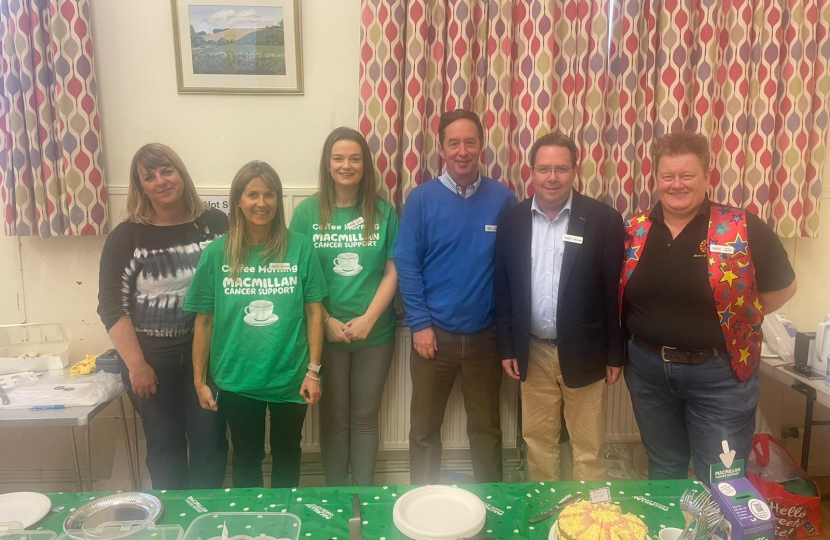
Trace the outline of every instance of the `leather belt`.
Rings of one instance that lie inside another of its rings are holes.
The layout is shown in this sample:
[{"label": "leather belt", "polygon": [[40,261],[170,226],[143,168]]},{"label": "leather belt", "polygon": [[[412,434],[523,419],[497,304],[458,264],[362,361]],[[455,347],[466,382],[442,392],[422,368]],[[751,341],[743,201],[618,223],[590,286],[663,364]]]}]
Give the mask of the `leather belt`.
[{"label": "leather belt", "polygon": [[532,340],[552,346],[557,346],[557,338],[542,338],[530,333],[529,336]]},{"label": "leather belt", "polygon": [[634,337],[634,341],[645,348],[659,355],[665,363],[701,364],[720,355],[720,351],[715,348],[701,350],[687,351],[681,350],[675,347],[659,346],[645,342]]}]

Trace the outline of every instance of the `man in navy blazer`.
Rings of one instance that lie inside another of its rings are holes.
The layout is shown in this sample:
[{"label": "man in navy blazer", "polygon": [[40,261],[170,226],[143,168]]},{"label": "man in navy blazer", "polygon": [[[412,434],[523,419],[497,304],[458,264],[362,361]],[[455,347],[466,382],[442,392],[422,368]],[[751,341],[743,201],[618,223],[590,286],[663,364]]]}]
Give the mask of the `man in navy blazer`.
[{"label": "man in navy blazer", "polygon": [[613,208],[580,194],[573,188],[577,166],[577,148],[569,137],[554,132],[537,139],[530,151],[534,195],[502,215],[497,228],[495,279],[495,308],[499,350],[505,372],[521,382],[523,437],[528,446],[528,474],[530,482],[559,480],[559,447],[562,407],[574,454],[574,479],[587,481],[604,479],[605,387],[618,381],[623,363],[623,338],[619,321],[618,287],[624,252],[624,229],[621,215]]}]

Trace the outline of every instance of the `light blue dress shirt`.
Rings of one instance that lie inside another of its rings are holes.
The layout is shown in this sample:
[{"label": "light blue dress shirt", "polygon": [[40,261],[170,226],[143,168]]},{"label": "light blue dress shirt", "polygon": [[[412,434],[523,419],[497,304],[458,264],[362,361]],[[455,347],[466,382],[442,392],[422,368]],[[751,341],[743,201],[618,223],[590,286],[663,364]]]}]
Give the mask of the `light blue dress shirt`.
[{"label": "light blue dress shirt", "polygon": [[468,198],[474,195],[480,186],[482,177],[480,173],[478,174],[476,182],[467,187],[466,191],[460,186],[453,180],[446,170],[439,178],[442,184],[455,193],[465,198]]},{"label": "light blue dress shirt", "polygon": [[565,245],[563,237],[567,232],[570,218],[573,196],[572,190],[566,204],[554,220],[550,220],[538,205],[535,195],[531,206],[532,228],[531,254],[532,258],[531,281],[531,319],[530,330],[536,337],[553,339],[557,337],[556,324],[558,293]]}]

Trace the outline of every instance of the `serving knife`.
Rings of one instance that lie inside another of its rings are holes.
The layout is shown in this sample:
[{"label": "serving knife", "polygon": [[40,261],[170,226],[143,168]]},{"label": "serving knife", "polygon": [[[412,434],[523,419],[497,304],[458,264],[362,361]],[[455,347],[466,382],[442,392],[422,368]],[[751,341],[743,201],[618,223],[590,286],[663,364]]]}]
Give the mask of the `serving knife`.
[{"label": "serving knife", "polygon": [[532,517],[528,520],[531,523],[539,522],[549,518],[557,513],[567,506],[578,501],[582,500],[583,496],[581,493],[576,495],[567,497],[561,502],[550,509],[536,516]]},{"label": "serving knife", "polygon": [[353,492],[351,495],[353,517],[349,518],[349,540],[362,540],[362,521],[359,495]]}]

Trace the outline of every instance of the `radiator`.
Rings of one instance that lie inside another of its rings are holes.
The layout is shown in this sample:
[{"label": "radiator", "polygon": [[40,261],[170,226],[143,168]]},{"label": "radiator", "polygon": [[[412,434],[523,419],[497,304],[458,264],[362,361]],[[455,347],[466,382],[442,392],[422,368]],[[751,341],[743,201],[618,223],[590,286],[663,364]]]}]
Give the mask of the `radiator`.
[{"label": "radiator", "polygon": [[634,416],[632,406],[631,399],[622,375],[619,381],[608,388],[606,406],[606,442],[623,442],[640,441],[640,436]]},{"label": "radiator", "polygon": [[[406,328],[397,328],[394,356],[381,403],[379,425],[379,450],[407,450],[409,446],[411,383],[409,368],[409,360],[411,348],[411,332]],[[469,449],[469,444],[466,431],[466,417],[460,387],[456,383],[448,402],[442,432],[442,439],[445,449]],[[501,425],[503,433],[503,448],[516,448],[518,425],[517,418],[518,396],[518,384],[505,376],[502,381],[501,398]],[[310,407],[304,424],[302,447],[304,451],[314,452],[319,451],[319,407]]]}]

